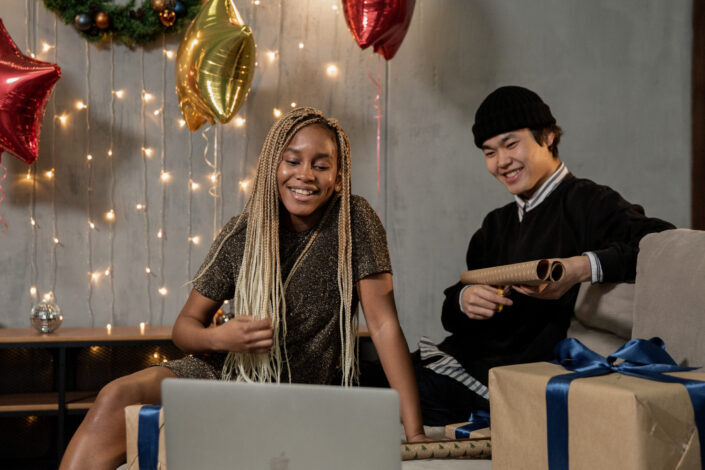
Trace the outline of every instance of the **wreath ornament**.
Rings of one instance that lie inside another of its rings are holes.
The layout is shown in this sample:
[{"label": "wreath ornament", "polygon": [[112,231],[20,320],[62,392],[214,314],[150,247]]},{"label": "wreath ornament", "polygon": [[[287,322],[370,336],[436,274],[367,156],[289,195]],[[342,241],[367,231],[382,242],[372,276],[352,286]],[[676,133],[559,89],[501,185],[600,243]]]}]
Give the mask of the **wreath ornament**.
[{"label": "wreath ornament", "polygon": [[142,0],[138,7],[134,6],[138,0],[130,0],[124,5],[115,5],[112,0],[43,0],[47,9],[54,12],[67,24],[72,24],[85,39],[92,42],[106,41],[116,39],[131,47],[136,44],[143,45],[151,42],[161,35],[179,32],[189,25],[200,9],[201,0]]}]

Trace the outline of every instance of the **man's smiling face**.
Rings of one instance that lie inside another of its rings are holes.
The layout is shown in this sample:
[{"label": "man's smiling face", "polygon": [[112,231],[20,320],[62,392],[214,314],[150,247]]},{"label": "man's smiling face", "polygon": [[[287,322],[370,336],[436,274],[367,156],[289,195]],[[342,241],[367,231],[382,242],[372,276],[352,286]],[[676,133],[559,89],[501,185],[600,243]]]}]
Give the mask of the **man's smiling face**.
[{"label": "man's smiling face", "polygon": [[530,198],[560,165],[560,161],[553,156],[549,148],[553,141],[554,136],[552,132],[546,136],[545,141],[542,145],[538,144],[531,131],[526,128],[496,135],[482,144],[487,169],[494,176],[514,195],[518,195],[526,199]]}]

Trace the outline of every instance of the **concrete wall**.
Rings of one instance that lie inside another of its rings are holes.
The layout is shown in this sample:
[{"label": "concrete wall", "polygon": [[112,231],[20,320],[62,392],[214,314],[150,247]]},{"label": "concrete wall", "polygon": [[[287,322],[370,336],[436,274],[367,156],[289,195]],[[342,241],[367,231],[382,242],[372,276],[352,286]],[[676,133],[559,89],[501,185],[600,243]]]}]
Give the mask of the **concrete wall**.
[{"label": "concrete wall", "polygon": [[[353,187],[379,211],[387,228],[400,318],[410,344],[423,334],[439,340],[443,335],[439,320],[443,289],[454,282],[463,268],[466,245],[485,213],[511,199],[486,171],[481,153],[474,147],[470,130],[475,109],[485,95],[500,85],[519,84],[536,90],[549,104],[565,131],[560,154],[572,172],[614,187],[628,200],[641,203],[650,215],[666,218],[681,227],[689,227],[691,1],[646,0],[594,1],[537,0],[532,2],[485,0],[418,0],[409,32],[396,58],[381,67],[385,113],[382,123],[381,194],[376,189],[376,126],[373,105],[376,90],[365,69],[376,75],[378,57],[359,50],[347,30],[339,3],[331,0],[239,2],[240,13],[254,29],[260,62],[250,96],[239,114],[247,121],[241,129],[231,123],[207,132],[208,158],[212,160],[216,139],[222,196],[215,201],[208,193],[210,168],[204,163],[204,138],[179,127],[178,103],[174,92],[173,61],[164,57],[161,41],[145,48],[129,49],[121,45],[89,45],[38,1],[3,0],[0,15],[19,48],[40,51],[43,41],[56,45],[37,58],[59,63],[63,73],[45,115],[39,160],[28,183],[27,166],[5,153],[1,161],[8,171],[0,212],[11,228],[0,236],[0,327],[27,327],[33,284],[40,295],[53,289],[68,326],[133,325],[145,320],[155,324],[172,324],[189,290],[183,286],[204,258],[213,229],[241,210],[245,199],[237,184],[252,175],[263,136],[273,121],[272,108],[286,108],[291,102],[315,106],[340,119],[353,144]],[[163,46],[176,52],[180,38],[168,37]],[[173,175],[167,185],[158,180],[162,167]],[[340,69],[336,79],[325,74],[330,62]],[[142,108],[141,89],[156,97]],[[91,284],[90,272],[112,271]],[[202,185],[198,192],[188,191],[189,177]],[[125,90],[124,99],[111,101],[112,90]],[[117,219],[110,223],[102,215],[114,207]],[[153,148],[152,158],[143,161],[141,147]],[[75,100],[88,102],[88,110],[75,110]],[[164,99],[164,118],[152,114]],[[69,115],[66,128],[53,116]],[[199,234],[201,245],[190,244],[188,238]],[[107,158],[112,128],[113,159]],[[147,203],[147,212],[135,210],[136,203]],[[54,167],[55,179],[47,179],[44,172]],[[95,157],[90,168],[85,159],[89,152]],[[162,285],[169,290],[165,297],[157,292]],[[88,219],[94,221],[98,230],[89,230]],[[270,63],[266,51],[278,51]],[[166,238],[156,238],[161,227]]]}]

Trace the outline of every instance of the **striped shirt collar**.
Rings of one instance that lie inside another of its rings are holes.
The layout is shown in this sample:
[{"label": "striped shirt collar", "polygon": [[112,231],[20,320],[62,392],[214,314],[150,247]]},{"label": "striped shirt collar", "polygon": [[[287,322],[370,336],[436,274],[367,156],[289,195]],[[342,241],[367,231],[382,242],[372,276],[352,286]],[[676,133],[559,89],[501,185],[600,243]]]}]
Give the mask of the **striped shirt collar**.
[{"label": "striped shirt collar", "polygon": [[557,170],[548,178],[530,199],[526,200],[517,195],[514,196],[517,205],[519,221],[521,222],[525,213],[531,211],[543,202],[555,189],[562,181],[569,172],[564,163],[561,163]]}]

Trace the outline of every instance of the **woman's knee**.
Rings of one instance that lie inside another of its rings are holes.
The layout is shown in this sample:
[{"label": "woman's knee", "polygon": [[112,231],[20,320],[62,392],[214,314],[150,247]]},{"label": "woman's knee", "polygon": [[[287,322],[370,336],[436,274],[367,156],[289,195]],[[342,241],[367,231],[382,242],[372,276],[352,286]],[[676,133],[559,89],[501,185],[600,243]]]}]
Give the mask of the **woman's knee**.
[{"label": "woman's knee", "polygon": [[156,403],[160,401],[160,393],[161,381],[166,378],[175,376],[169,369],[162,367],[153,367],[125,376],[121,377],[110,382],[101,389],[96,399],[95,406],[101,409],[120,409],[132,404],[149,403]]}]

